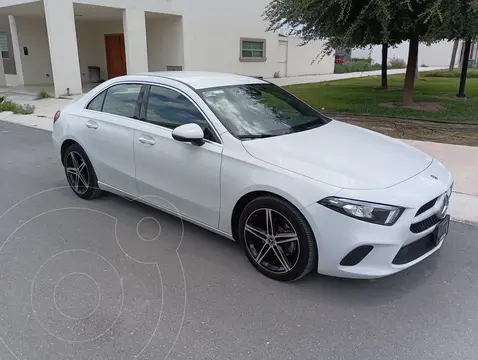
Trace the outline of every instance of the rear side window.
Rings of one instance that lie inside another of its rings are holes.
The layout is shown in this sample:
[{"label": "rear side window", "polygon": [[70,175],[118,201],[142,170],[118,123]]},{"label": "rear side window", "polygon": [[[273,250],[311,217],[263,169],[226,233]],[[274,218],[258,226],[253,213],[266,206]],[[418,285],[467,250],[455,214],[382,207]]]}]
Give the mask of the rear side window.
[{"label": "rear side window", "polygon": [[97,111],[102,111],[103,103],[106,93],[106,91],[104,91],[98,95],[88,104],[87,109]]},{"label": "rear side window", "polygon": [[117,115],[125,117],[133,118],[135,114],[135,111],[138,99],[142,86],[141,84],[120,84],[111,87],[107,90],[103,104],[102,111],[110,114]]}]

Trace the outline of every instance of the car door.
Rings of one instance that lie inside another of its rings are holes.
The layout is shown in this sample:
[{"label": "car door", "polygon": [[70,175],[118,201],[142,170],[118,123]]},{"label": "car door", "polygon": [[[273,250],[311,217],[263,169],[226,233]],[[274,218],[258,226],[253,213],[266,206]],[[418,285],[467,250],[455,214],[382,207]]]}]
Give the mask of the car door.
[{"label": "car door", "polygon": [[[135,131],[134,144],[137,183],[139,196],[159,207],[179,213],[185,217],[213,227],[217,228],[219,220],[220,194],[220,172],[222,148],[219,138],[203,113],[186,93],[172,87],[151,85],[145,91],[141,115],[141,120]],[[200,146],[177,141],[172,138],[172,130],[176,127],[187,123],[197,123],[202,127],[205,133],[205,142]]]},{"label": "car door", "polygon": [[108,88],[94,98],[83,111],[84,131],[82,135],[85,149],[92,163],[100,183],[115,190],[119,190],[124,193],[135,196],[138,194],[136,185],[133,144],[135,123],[139,109],[138,100],[142,93],[143,85],[135,83],[119,83]]}]

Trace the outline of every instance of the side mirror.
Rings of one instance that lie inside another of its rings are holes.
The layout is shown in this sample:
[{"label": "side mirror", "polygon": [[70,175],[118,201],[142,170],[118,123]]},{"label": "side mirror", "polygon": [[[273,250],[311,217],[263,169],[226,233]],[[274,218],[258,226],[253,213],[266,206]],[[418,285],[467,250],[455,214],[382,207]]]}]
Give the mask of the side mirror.
[{"label": "side mirror", "polygon": [[202,145],[204,142],[204,132],[198,124],[194,123],[188,123],[190,124],[185,124],[177,127],[173,130],[172,135],[173,139],[177,141],[184,142],[188,142],[192,143],[196,145]]}]

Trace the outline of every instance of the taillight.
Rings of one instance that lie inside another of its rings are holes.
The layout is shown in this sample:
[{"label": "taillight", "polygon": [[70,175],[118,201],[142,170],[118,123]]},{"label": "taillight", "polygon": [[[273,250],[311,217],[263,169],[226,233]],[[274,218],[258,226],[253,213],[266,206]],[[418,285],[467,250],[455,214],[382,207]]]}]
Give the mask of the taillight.
[{"label": "taillight", "polygon": [[55,123],[57,121],[61,114],[61,112],[59,109],[55,114],[53,119],[53,123]]}]

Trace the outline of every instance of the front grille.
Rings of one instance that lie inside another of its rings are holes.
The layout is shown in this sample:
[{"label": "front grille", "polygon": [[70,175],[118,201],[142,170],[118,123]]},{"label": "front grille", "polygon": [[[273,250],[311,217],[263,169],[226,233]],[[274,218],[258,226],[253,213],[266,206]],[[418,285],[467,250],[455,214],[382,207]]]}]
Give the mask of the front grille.
[{"label": "front grille", "polygon": [[393,260],[392,263],[396,265],[401,265],[406,264],[415,260],[424,255],[435,248],[438,244],[435,243],[433,234],[430,234],[412,243],[402,247],[397,254]]},{"label": "front grille", "polygon": [[415,216],[417,216],[431,209],[436,203],[438,199],[438,197],[434,199],[423,205],[417,212]]},{"label": "front grille", "polygon": [[440,220],[436,214],[420,222],[410,225],[410,229],[412,233],[420,233],[434,226],[440,222]]}]

